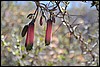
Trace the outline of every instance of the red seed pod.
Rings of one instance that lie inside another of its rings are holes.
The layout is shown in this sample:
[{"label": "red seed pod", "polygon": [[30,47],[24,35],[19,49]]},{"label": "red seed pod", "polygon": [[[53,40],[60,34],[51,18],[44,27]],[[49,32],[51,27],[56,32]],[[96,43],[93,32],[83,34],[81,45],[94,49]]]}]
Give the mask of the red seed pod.
[{"label": "red seed pod", "polygon": [[42,16],[41,15],[40,22],[41,27],[43,24],[42,20]]},{"label": "red seed pod", "polygon": [[28,29],[28,25],[25,25],[22,31],[21,36],[24,37]]},{"label": "red seed pod", "polygon": [[29,23],[29,25],[27,33],[25,46],[27,51],[32,49],[34,41],[34,23]]},{"label": "red seed pod", "polygon": [[47,20],[47,25],[45,38],[45,45],[49,45],[51,40],[52,32],[52,20],[50,19]]}]

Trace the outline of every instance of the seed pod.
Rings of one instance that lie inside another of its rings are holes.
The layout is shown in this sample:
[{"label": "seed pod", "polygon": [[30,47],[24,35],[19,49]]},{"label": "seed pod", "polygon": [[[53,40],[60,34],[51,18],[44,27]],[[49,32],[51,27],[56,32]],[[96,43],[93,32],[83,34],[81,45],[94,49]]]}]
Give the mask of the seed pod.
[{"label": "seed pod", "polygon": [[41,15],[40,22],[41,27],[43,24],[42,20],[42,16]]},{"label": "seed pod", "polygon": [[32,49],[34,41],[34,23],[29,23],[29,25],[26,38],[25,46],[27,51]]},{"label": "seed pod", "polygon": [[28,29],[28,25],[25,25],[22,31],[21,36],[24,37]]},{"label": "seed pod", "polygon": [[47,20],[47,25],[45,38],[45,45],[49,45],[51,40],[52,32],[52,20],[50,19]]},{"label": "seed pod", "polygon": [[56,23],[55,22],[55,17],[53,15],[52,20],[52,22]]}]

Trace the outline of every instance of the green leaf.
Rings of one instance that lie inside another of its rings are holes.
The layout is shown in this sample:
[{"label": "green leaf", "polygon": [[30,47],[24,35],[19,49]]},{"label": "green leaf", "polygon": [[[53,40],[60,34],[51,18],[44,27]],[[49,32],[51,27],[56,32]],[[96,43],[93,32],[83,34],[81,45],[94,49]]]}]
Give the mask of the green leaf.
[{"label": "green leaf", "polygon": [[5,46],[7,43],[4,41],[2,41],[2,46]]},{"label": "green leaf", "polygon": [[15,53],[15,55],[19,55],[20,54],[19,50],[16,50]]},{"label": "green leaf", "polygon": [[24,51],[25,49],[25,47],[23,46],[21,46],[21,50]]},{"label": "green leaf", "polygon": [[53,66],[53,63],[51,62],[47,62],[48,67],[49,66]]},{"label": "green leaf", "polygon": [[20,54],[19,50],[15,50],[17,51],[12,51],[13,56],[14,55],[18,55],[17,56]]},{"label": "green leaf", "polygon": [[41,43],[43,40],[43,38],[41,36],[40,39]]},{"label": "green leaf", "polygon": [[90,43],[91,41],[91,39],[87,39],[89,40],[86,42]]},{"label": "green leaf", "polygon": [[44,51],[43,50],[43,48],[40,48],[40,52]]},{"label": "green leaf", "polygon": [[7,49],[10,53],[12,49],[9,47],[7,47]]},{"label": "green leaf", "polygon": [[18,48],[20,44],[18,43],[16,45]]},{"label": "green leaf", "polygon": [[37,56],[40,51],[40,49],[38,48],[36,48],[35,52],[35,56],[36,54]]},{"label": "green leaf", "polygon": [[26,54],[23,54],[21,60],[23,60],[26,56]]},{"label": "green leaf", "polygon": [[61,55],[59,55],[58,58],[60,60],[65,60],[65,56]]}]

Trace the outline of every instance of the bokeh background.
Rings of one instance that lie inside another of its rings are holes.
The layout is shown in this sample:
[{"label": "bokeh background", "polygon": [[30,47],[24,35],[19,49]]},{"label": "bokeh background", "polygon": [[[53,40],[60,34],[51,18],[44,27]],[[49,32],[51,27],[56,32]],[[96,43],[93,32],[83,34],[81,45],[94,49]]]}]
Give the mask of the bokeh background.
[{"label": "bokeh background", "polygon": [[[52,37],[52,41],[50,45],[49,46],[45,46],[45,37],[46,23],[44,19],[43,20],[43,26],[40,26],[39,23],[40,15],[42,14],[39,14],[36,20],[35,29],[35,39],[32,51],[28,52],[26,51],[25,46],[25,37],[22,38],[21,35],[22,28],[23,28],[25,24],[26,24],[31,21],[27,18],[26,18],[29,13],[33,13],[35,11],[36,7],[35,3],[31,1],[1,1],[1,65],[4,66],[24,66],[28,65],[37,66],[85,66],[87,61],[89,61],[91,60],[91,56],[89,54],[83,55],[81,53],[80,43],[78,40],[71,36],[67,33],[68,31],[67,27],[64,25],[63,25],[56,31]],[[95,7],[90,7],[91,5],[91,1],[89,1],[86,3],[79,1],[70,1],[70,3],[67,8],[68,11],[70,15],[81,15],[83,16],[79,16],[75,23],[79,23],[80,24],[77,30],[77,32],[81,32],[83,37],[85,38],[85,41],[89,43],[88,47],[91,48],[94,44],[98,44],[97,45],[93,51],[93,53],[95,53],[97,61],[91,64],[90,65],[90,66],[95,65],[93,66],[97,66],[97,63],[99,63],[99,31],[99,25],[98,18],[99,20],[98,14],[99,14]],[[60,19],[56,19],[56,23],[54,25],[53,23],[53,28],[52,32],[53,32],[58,28],[61,21]],[[75,20],[76,16],[72,16],[71,19],[70,23],[71,23]],[[45,1],[40,1],[43,3],[48,3]],[[63,6],[62,4],[61,6]]]}]

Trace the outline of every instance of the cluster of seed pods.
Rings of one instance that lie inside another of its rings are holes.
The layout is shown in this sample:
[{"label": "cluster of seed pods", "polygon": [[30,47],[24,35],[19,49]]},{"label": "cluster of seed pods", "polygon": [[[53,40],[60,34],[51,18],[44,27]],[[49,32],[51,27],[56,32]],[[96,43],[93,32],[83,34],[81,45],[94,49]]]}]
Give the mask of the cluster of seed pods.
[{"label": "cluster of seed pods", "polygon": [[[45,37],[45,45],[49,45],[51,41],[52,35],[52,23],[55,23],[55,18],[53,16],[52,18],[47,20],[46,22],[47,24]],[[41,27],[43,24],[42,20],[42,16],[41,15],[40,22]]]},{"label": "cluster of seed pods", "polygon": [[[26,34],[26,39],[25,46],[27,51],[32,49],[34,42],[34,26],[35,24],[33,19],[28,25],[25,25],[23,29],[21,34],[23,38],[25,35],[26,33],[27,35]],[[52,35],[52,23],[54,22],[55,24],[55,18],[53,16],[52,19],[48,19],[46,22],[47,24],[45,38],[45,45],[49,45],[51,41]],[[43,24],[42,17],[41,15],[40,22],[41,27]]]}]

